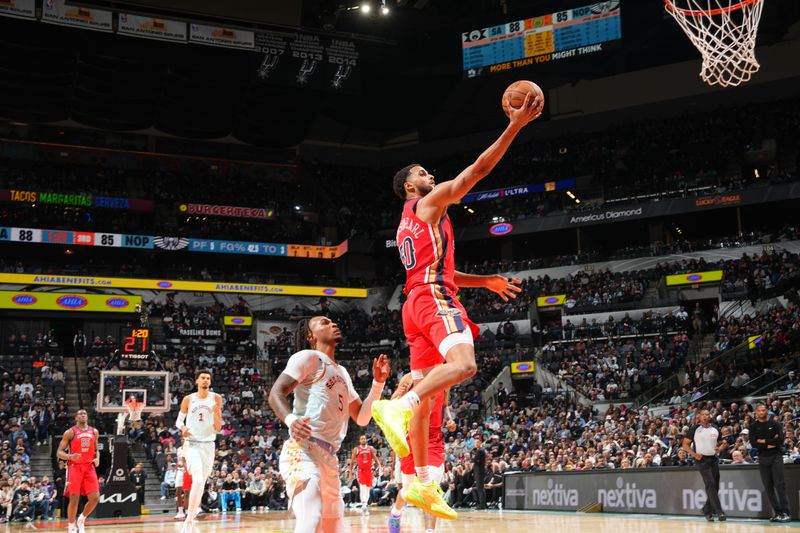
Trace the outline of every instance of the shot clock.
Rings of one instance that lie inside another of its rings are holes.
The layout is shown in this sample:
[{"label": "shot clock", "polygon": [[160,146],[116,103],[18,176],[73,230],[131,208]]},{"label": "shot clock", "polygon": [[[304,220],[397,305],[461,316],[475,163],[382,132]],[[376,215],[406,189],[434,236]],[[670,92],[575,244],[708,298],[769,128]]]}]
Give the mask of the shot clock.
[{"label": "shot clock", "polygon": [[146,328],[128,328],[121,328],[120,341],[118,348],[119,359],[118,364],[120,369],[141,370],[149,370],[152,351],[150,330]]}]

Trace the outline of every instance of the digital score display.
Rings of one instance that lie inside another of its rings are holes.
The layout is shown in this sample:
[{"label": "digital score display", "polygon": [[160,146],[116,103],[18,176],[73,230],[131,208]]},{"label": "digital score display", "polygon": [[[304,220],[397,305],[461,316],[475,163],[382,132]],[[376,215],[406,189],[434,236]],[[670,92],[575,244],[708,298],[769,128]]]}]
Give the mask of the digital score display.
[{"label": "digital score display", "polygon": [[150,330],[146,328],[121,328],[120,341],[117,354],[118,356],[118,365],[120,370],[149,370],[150,362],[152,351]]},{"label": "digital score display", "polygon": [[619,0],[611,0],[585,6],[462,33],[463,76],[470,78],[604,51],[604,43],[621,39],[621,12]]}]

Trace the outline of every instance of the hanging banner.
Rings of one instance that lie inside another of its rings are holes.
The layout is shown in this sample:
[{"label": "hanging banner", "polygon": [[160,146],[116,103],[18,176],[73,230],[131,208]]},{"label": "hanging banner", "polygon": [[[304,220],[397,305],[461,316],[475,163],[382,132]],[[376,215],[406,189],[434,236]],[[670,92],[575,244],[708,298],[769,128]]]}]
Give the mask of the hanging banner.
[{"label": "hanging banner", "polygon": [[190,28],[189,41],[197,43],[212,46],[250,50],[254,49],[254,32],[250,31],[208,25],[196,24],[190,24]]},{"label": "hanging banner", "polygon": [[358,74],[360,55],[356,41],[307,33],[271,31],[258,31],[255,36],[255,51],[259,53],[259,62],[256,70],[257,78],[266,83],[273,83],[292,86],[303,86],[320,90],[330,90],[341,92],[356,93],[360,91],[360,80]]},{"label": "hanging banner", "polygon": [[35,10],[35,0],[0,0],[0,16],[28,19],[35,19],[36,15]]},{"label": "hanging banner", "polygon": [[42,8],[42,22],[53,24],[76,27],[97,31],[108,32],[112,32],[113,28],[112,16],[112,12],[93,8],[82,7],[73,5],[67,5],[65,0],[44,0]]},{"label": "hanging banner", "polygon": [[187,43],[187,24],[184,22],[166,19],[149,17],[124,13],[120,13],[119,18],[118,33],[121,34],[144,38],[174,42]]},{"label": "hanging banner", "polygon": [[108,295],[31,292],[0,291],[0,309],[7,309],[33,311],[71,311],[94,312],[134,313],[137,305],[141,305],[141,296],[117,295]]},{"label": "hanging banner", "polygon": [[29,274],[0,273],[0,284],[34,286],[49,286],[138,289],[158,291],[213,292],[248,294],[354,298],[367,298],[367,289],[313,286],[251,284],[228,282],[210,282],[125,278],[113,278],[86,276]]}]

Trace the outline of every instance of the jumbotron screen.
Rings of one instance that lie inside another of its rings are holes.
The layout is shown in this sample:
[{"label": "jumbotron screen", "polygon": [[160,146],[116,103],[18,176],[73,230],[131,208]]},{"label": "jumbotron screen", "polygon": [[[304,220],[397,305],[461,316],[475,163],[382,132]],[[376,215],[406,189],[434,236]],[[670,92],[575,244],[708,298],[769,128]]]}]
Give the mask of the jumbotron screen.
[{"label": "jumbotron screen", "polygon": [[604,43],[621,39],[621,9],[619,0],[611,0],[540,16],[462,33],[463,76],[470,78],[492,73],[501,72],[604,51]]}]

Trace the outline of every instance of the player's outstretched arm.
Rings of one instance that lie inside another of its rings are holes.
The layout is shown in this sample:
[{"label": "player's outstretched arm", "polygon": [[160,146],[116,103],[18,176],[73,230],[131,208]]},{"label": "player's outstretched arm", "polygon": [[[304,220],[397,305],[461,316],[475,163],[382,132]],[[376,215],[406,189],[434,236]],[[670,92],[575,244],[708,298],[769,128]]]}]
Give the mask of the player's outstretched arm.
[{"label": "player's outstretched arm", "polygon": [[465,169],[453,180],[443,182],[434,187],[432,191],[421,199],[417,205],[417,214],[425,220],[424,211],[429,210],[440,211],[449,205],[457,202],[473,188],[479,181],[487,176],[500,161],[521,129],[540,115],[543,107],[543,99],[537,95],[534,99],[528,94],[521,108],[511,108],[509,124],[497,140],[478,157],[476,161]]},{"label": "player's outstretched arm", "polygon": [[351,418],[360,426],[366,426],[371,419],[371,408],[373,403],[380,398],[387,378],[391,369],[387,356],[382,353],[379,357],[373,360],[373,381],[372,386],[368,395],[363,402],[353,392],[355,399],[349,403],[349,410]]},{"label": "player's outstretched arm", "polygon": [[507,278],[501,275],[481,275],[467,274],[455,270],[454,280],[456,285],[461,288],[486,288],[499,295],[505,302],[510,298],[515,298],[522,289],[518,286],[522,281],[515,278]]}]

